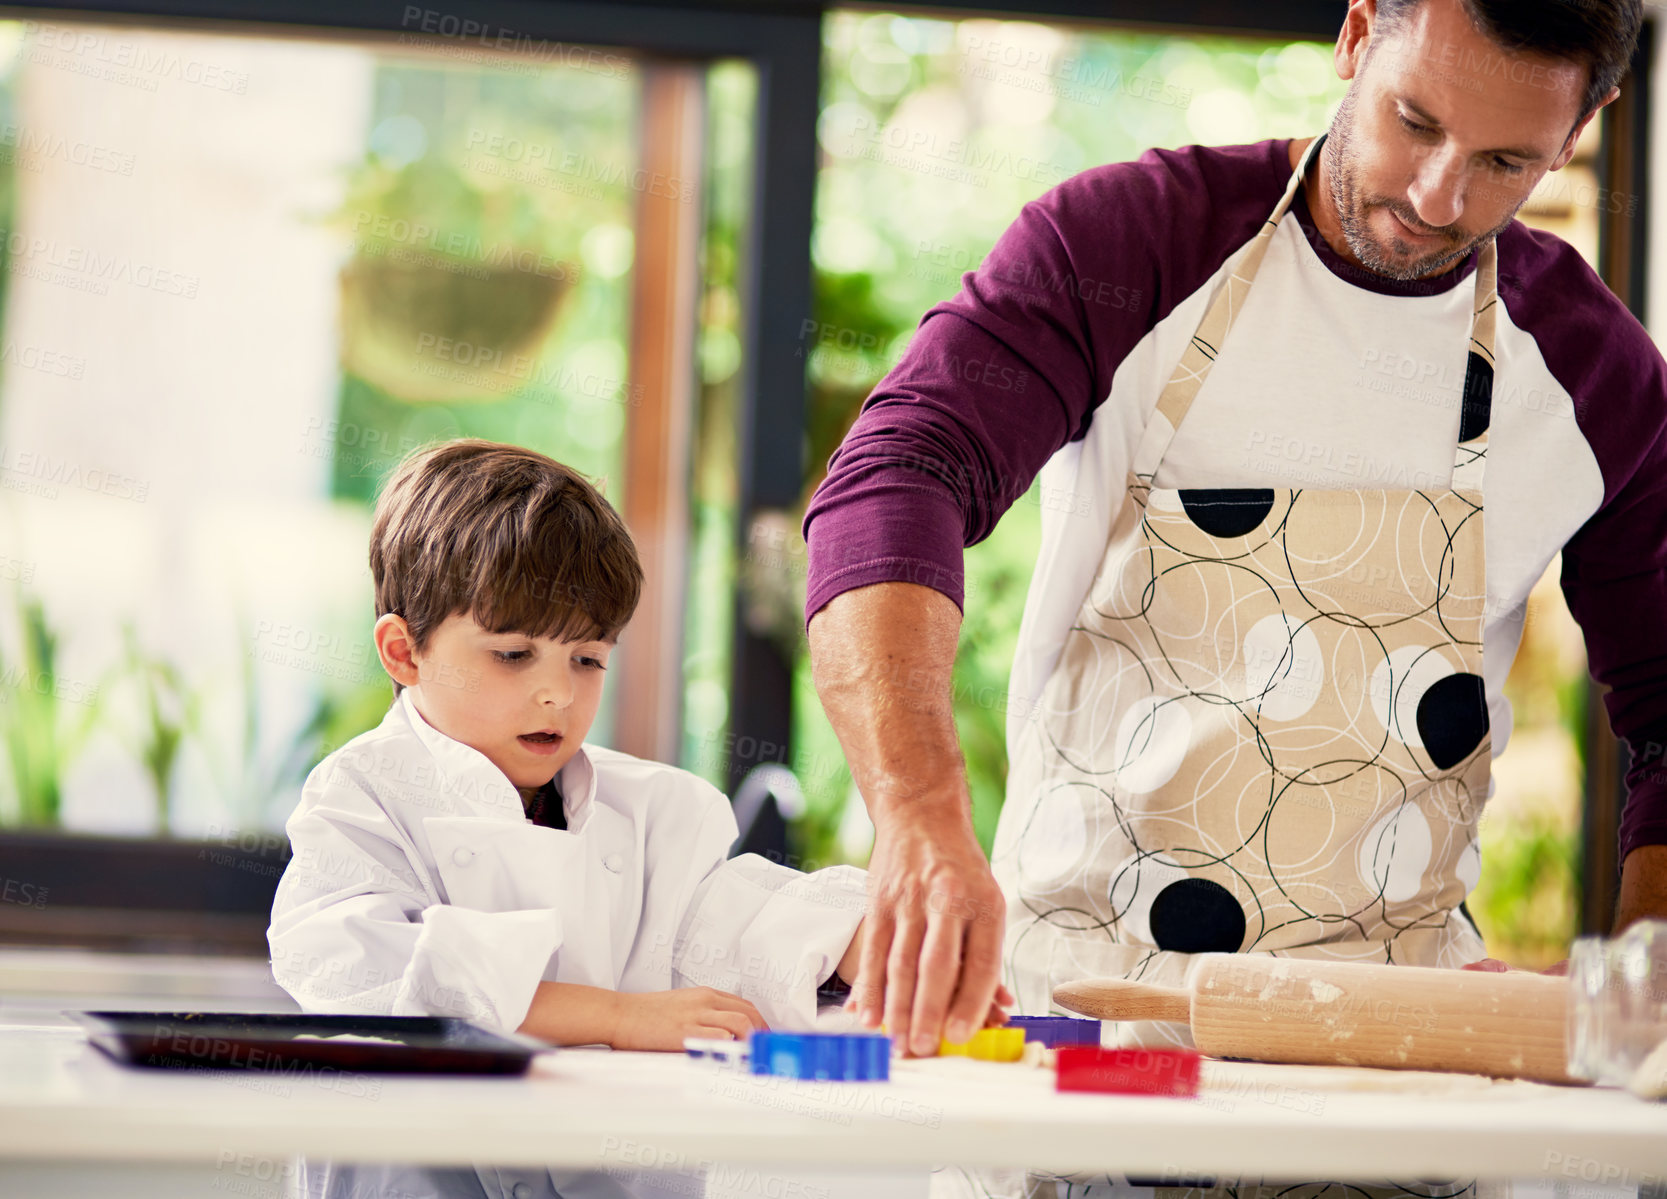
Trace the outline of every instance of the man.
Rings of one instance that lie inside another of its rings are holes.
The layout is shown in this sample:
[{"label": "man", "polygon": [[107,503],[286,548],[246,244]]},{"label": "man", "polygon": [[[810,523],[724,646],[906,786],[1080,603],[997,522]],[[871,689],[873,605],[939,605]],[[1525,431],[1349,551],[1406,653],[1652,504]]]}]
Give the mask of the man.
[{"label": "man", "polygon": [[[1485,952],[1460,903],[1477,878],[1475,825],[1511,721],[1501,689],[1520,637],[1527,591],[1561,550],[1564,587],[1617,733],[1632,744],[1619,923],[1667,912],[1667,779],[1655,765],[1667,731],[1667,370],[1648,336],[1566,244],[1512,222],[1515,212],[1617,90],[1641,25],[1638,0],[1352,0],[1334,55],[1349,92],[1324,140],[1162,152],[1082,173],[1026,207],[956,297],[928,312],[905,357],[869,398],[808,510],[810,646],[817,687],[877,826],[869,879],[874,907],[857,985],[858,1007],[920,1054],[971,1032],[995,991],[1003,963],[1024,1011],[1045,1010],[1052,985],[1095,973],[1174,981],[1193,952],[1218,949],[1459,967]],[[1007,731],[1012,769],[991,871],[973,837],[951,703],[964,545],[979,541],[1039,472],[1073,502],[1044,506],[1042,539],[1015,660]]]}]

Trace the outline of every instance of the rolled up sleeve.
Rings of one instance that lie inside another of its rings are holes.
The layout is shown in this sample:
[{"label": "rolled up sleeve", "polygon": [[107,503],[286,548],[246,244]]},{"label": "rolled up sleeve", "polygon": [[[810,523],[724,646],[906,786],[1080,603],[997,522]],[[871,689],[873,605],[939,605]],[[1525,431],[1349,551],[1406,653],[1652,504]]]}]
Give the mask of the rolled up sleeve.
[{"label": "rolled up sleeve", "polygon": [[866,904],[866,877],[861,869],[841,865],[805,874],[751,853],[720,863],[698,885],[676,942],[674,958],[675,985],[704,985],[737,994],[753,1003],[773,1028],[810,1028],[815,1020],[818,987],[834,972],[863,916]]},{"label": "rolled up sleeve", "polygon": [[346,785],[308,794],[287,827],[294,853],[276,894],[268,937],[274,978],[307,1012],[455,1016],[501,1030],[515,1030],[525,1018],[540,978],[562,939],[561,917],[555,908],[491,912],[441,902],[424,883],[392,825],[369,798]]}]

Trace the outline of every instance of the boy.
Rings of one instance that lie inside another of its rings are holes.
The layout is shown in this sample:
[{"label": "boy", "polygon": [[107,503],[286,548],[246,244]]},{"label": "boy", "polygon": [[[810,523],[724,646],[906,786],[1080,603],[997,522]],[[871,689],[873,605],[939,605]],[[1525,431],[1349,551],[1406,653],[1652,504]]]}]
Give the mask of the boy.
[{"label": "boy", "polygon": [[686,771],[583,744],[597,711],[610,653],[639,598],[643,575],[628,531],[609,504],[575,472],[530,449],[466,439],[415,452],[394,472],[375,509],[370,548],[379,659],[394,683],[395,702],[381,725],[344,745],[312,771],[287,829],[295,853],[277,892],[269,935],[275,979],[308,1011],[454,1015],[561,1044],[602,1043],[623,1049],[680,1050],[685,1036],[741,1038],[768,1023],[809,1026],[820,983],[854,975],[865,894],[863,872],[843,866],[804,875],[753,855],[725,860],[738,831],[725,796]]}]

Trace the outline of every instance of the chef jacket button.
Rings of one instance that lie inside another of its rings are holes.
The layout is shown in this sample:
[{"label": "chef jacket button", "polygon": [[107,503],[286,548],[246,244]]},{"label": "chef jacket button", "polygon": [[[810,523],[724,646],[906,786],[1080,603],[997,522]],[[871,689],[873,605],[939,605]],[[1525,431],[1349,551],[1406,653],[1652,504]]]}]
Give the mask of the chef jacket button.
[{"label": "chef jacket button", "polygon": [[453,851],[452,860],[458,866],[466,866],[471,863],[475,856],[475,851],[467,847],[459,847]]},{"label": "chef jacket button", "polygon": [[603,864],[606,869],[611,872],[617,874],[622,871],[624,863],[622,855],[614,853],[606,856],[603,860]]},{"label": "chef jacket button", "polygon": [[530,1199],[533,1192],[530,1185],[524,1181],[520,1181],[515,1183],[511,1190],[512,1199]]}]

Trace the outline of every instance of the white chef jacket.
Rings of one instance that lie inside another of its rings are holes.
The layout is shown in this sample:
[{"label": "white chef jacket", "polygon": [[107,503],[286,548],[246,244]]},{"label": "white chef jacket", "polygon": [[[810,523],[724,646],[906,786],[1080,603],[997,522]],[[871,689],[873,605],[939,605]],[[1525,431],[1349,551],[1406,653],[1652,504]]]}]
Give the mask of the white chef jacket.
[{"label": "white chef jacket", "polygon": [[684,770],[599,747],[582,747],[558,775],[568,830],[537,826],[526,817],[518,791],[484,754],[435,730],[418,712],[406,690],[379,726],[344,745],[313,769],[286,827],[294,853],[277,890],[268,936],[275,979],[309,1012],[459,1016],[502,1031],[519,1027],[541,979],[636,992],[705,984],[751,1000],[773,1027],[810,1027],[817,987],[833,972],[864,912],[864,872],[844,866],[804,874],[751,854],[725,860],[738,832],[729,803],[717,789]]}]

